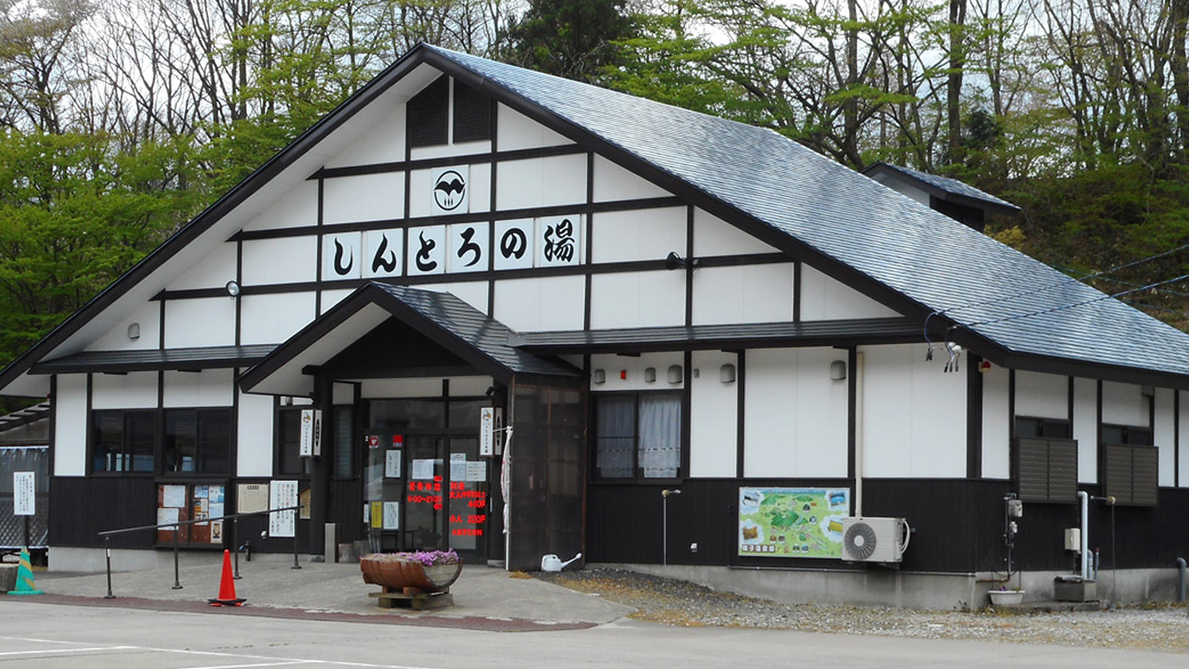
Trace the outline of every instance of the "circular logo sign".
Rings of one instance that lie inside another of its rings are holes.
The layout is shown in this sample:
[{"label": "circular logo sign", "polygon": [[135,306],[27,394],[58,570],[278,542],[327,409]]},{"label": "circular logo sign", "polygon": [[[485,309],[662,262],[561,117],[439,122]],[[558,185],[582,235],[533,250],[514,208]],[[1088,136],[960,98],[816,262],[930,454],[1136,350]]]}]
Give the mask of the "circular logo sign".
[{"label": "circular logo sign", "polygon": [[465,181],[459,173],[453,170],[449,170],[439,175],[435,183],[433,191],[434,199],[439,208],[445,211],[451,211],[457,208],[464,199],[466,186]]}]

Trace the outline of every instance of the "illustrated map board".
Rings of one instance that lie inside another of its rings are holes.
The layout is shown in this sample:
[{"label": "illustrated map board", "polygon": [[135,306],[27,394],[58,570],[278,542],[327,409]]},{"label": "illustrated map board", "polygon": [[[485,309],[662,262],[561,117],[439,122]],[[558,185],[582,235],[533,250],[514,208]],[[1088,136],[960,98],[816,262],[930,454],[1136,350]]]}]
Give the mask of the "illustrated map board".
[{"label": "illustrated map board", "polygon": [[741,486],[739,493],[738,555],[744,557],[817,558],[841,558],[842,527],[841,520],[850,513],[850,489],[753,488]]}]

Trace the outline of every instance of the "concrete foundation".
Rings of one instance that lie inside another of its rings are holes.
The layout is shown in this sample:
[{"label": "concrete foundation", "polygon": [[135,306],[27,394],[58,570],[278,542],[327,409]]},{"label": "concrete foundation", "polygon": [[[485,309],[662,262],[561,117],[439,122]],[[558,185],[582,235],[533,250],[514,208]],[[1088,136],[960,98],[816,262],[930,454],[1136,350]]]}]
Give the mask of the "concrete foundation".
[{"label": "concrete foundation", "polygon": [[[1010,583],[1004,583],[993,573],[946,574],[899,571],[883,568],[843,570],[791,570],[669,565],[609,564],[600,566],[620,568],[697,583],[712,589],[788,603],[812,603],[842,605],[882,606],[937,610],[967,610],[984,608],[990,604],[988,590],[1001,587],[1026,590],[1024,603],[1055,602],[1055,578],[1067,572],[1027,572],[1014,575]],[[1120,570],[1115,573],[1104,571],[1099,574],[1097,593],[1103,604],[1136,604],[1154,601],[1176,601],[1177,569],[1171,566],[1167,569]]]}]

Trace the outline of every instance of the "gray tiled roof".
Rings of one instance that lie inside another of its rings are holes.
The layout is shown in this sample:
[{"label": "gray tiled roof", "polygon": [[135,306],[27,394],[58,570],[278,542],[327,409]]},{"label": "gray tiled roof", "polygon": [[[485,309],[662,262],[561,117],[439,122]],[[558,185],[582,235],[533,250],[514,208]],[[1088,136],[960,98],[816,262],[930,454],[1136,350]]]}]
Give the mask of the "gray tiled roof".
[{"label": "gray tiled roof", "polygon": [[928,173],[902,166],[881,162],[872,165],[864,170],[864,174],[870,174],[873,170],[884,169],[899,173],[933,187],[942,192],[992,204],[1008,209],[1015,210],[1020,209],[1016,205],[958,180]]},{"label": "gray tiled roof", "polygon": [[46,374],[94,371],[132,371],[247,367],[263,359],[276,346],[267,344],[262,345],[228,346],[164,349],[137,349],[102,351],[86,351],[60,358],[40,362],[32,367],[31,374]]},{"label": "gray tiled roof", "polygon": [[927,311],[939,311],[977,336],[1016,356],[1054,358],[1178,375],[1189,374],[1189,336],[1083,284],[1069,281],[1066,275],[883,186],[772,131],[733,122],[463,54],[430,47],[439,56],[551,112],[580,131],[586,131],[818,253],[896,291]]},{"label": "gray tiled roof", "polygon": [[570,376],[581,374],[579,370],[567,364],[514,348],[508,342],[510,337],[516,333],[452,294],[378,283],[369,284],[383,291],[428,320],[441,330],[454,336],[479,353],[512,373],[520,373]]}]

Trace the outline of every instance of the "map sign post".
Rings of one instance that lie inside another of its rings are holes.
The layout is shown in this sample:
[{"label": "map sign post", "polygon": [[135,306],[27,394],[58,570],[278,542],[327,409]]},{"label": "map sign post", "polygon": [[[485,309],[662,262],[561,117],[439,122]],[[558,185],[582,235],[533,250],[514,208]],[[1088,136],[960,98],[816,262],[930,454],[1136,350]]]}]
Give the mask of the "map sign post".
[{"label": "map sign post", "polygon": [[850,489],[744,488],[740,487],[739,492],[738,556],[743,557],[816,558],[841,558],[842,526],[841,519],[850,513]]}]

